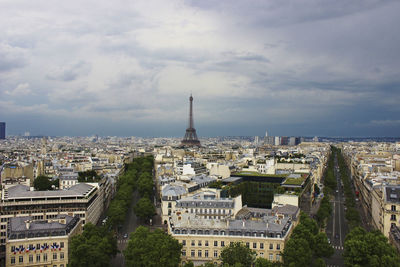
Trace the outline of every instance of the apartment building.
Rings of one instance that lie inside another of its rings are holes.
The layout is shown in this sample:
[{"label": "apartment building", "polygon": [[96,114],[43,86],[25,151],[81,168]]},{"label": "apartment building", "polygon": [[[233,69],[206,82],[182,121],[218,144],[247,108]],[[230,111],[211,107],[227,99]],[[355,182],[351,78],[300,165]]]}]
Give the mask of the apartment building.
[{"label": "apartment building", "polygon": [[104,187],[100,187],[97,183],[90,184],[80,183],[65,190],[43,191],[32,191],[30,187],[22,185],[18,185],[2,190],[0,209],[1,213],[0,222],[0,247],[0,251],[4,251],[4,246],[6,242],[7,230],[7,224],[11,218],[18,217],[30,216],[35,220],[47,220],[55,218],[60,214],[79,217],[82,221],[82,225],[89,221],[95,225],[104,209],[105,195]]},{"label": "apartment building", "polygon": [[372,201],[371,209],[372,219],[373,226],[378,229],[387,237],[389,237],[392,227],[400,227],[400,186],[385,185],[380,188],[375,189],[371,195]]},{"label": "apartment building", "polygon": [[184,213],[177,211],[170,216],[168,227],[169,233],[183,245],[182,252],[182,262],[192,261],[196,266],[207,262],[221,263],[219,259],[222,250],[231,243],[236,242],[241,242],[256,252],[258,257],[262,257],[272,261],[281,261],[281,254],[295,224],[296,226],[299,210],[296,206],[290,212],[291,216],[281,213],[274,213],[270,210],[244,211],[243,215],[235,218],[215,219],[211,219],[191,213]]},{"label": "apartment building", "polygon": [[68,263],[70,238],[74,235],[82,232],[82,222],[77,216],[73,217],[66,215],[57,215],[55,218],[47,220],[35,220],[32,216],[16,217],[10,219],[6,245],[6,267],[13,266],[38,266],[61,267],[66,267]]}]

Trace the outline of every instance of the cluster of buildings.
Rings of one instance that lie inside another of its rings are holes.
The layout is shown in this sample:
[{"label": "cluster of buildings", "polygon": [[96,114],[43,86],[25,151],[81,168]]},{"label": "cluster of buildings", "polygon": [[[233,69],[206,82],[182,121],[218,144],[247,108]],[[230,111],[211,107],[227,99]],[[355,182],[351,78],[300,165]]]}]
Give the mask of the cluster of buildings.
[{"label": "cluster of buildings", "polygon": [[[161,200],[162,220],[171,235],[183,245],[182,254],[182,261],[192,261],[196,266],[210,261],[218,263],[221,251],[226,246],[234,242],[244,242],[246,246],[256,251],[258,256],[273,261],[280,261],[282,252],[292,230],[297,223],[301,205],[300,194],[295,194],[296,190],[309,193],[303,193],[310,204],[314,199],[314,184],[320,185],[322,176],[330,153],[330,147],[327,143],[304,142],[295,146],[281,145],[277,146],[265,145],[254,146],[252,140],[235,138],[226,138],[215,143],[213,139],[201,140],[202,147],[195,147],[163,146],[154,148],[155,164],[158,192]],[[270,178],[280,177],[282,185],[287,189],[285,193],[275,195],[270,207],[266,208],[259,208],[251,207],[242,202],[243,195],[231,196],[215,184],[224,186],[241,182],[249,175],[266,181]]]},{"label": "cluster of buildings", "polygon": [[[69,241],[72,236],[82,231],[82,226],[88,222],[97,224],[107,208],[116,190],[116,180],[124,168],[124,163],[131,160],[134,155],[132,145],[132,140],[107,138],[101,140],[96,137],[84,138],[23,138],[18,137],[6,139],[0,143],[0,176],[1,180],[0,213],[0,252],[1,262],[7,266],[49,266],[66,267],[68,263],[68,255]],[[43,191],[36,191],[33,186],[35,178],[41,175],[47,176],[54,181],[58,181],[51,190]],[[79,172],[94,171],[96,175],[96,179],[86,182],[79,179]]]},{"label": "cluster of buildings", "polygon": [[340,147],[342,148],[345,159],[350,167],[352,181],[356,190],[357,200],[367,216],[366,220],[376,229],[380,230],[400,251],[400,236],[399,232],[400,222],[400,143],[395,143],[359,142],[357,143],[343,143]]}]

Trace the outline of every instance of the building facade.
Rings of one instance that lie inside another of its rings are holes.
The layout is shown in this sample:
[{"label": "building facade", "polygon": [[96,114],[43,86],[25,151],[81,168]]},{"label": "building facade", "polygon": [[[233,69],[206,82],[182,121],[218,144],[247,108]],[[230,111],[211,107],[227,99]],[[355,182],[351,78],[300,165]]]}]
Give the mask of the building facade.
[{"label": "building facade", "polygon": [[56,218],[48,220],[35,220],[30,216],[10,218],[9,229],[7,234],[6,251],[6,267],[13,266],[38,266],[61,267],[66,267],[68,263],[69,251],[69,244],[70,238],[74,235],[82,232],[82,221],[77,217],[73,217],[65,215],[58,215]]},{"label": "building facade", "polygon": [[182,262],[192,261],[196,266],[207,262],[220,263],[220,256],[223,249],[232,243],[237,242],[241,242],[256,252],[258,257],[262,257],[271,261],[282,261],[281,254],[288,239],[297,221],[299,210],[296,206],[292,208],[291,217],[286,214],[263,209],[239,211],[243,216],[236,216],[235,218],[215,219],[210,219],[190,213],[183,213],[178,211],[170,216],[168,227],[169,233],[183,245],[182,252]]}]

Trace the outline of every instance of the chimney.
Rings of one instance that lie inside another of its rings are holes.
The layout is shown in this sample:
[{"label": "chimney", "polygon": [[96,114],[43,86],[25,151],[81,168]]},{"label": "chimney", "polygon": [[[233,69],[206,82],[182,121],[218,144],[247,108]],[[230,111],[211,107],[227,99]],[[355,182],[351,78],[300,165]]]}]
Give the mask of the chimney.
[{"label": "chimney", "polygon": [[245,220],[243,220],[242,223],[243,229],[245,226]]},{"label": "chimney", "polygon": [[31,221],[30,220],[26,220],[28,221],[25,221],[27,231],[28,230],[30,229],[30,225]]}]

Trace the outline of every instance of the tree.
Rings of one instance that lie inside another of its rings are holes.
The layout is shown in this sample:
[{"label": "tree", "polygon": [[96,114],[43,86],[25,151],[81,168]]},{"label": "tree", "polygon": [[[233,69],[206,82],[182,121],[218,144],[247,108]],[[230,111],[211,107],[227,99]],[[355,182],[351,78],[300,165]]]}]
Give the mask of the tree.
[{"label": "tree", "polygon": [[259,258],[256,259],[255,264],[254,266],[257,267],[278,267],[283,265],[279,262],[272,262],[264,258],[259,257]]},{"label": "tree", "polygon": [[108,266],[112,256],[115,256],[117,252],[117,244],[116,240],[110,232],[104,227],[97,227],[90,223],[87,223],[82,234],[76,235],[71,238],[71,242],[70,247],[71,252],[69,260],[69,267],[104,267]]},{"label": "tree", "polygon": [[137,203],[134,208],[134,211],[136,215],[140,218],[144,220],[147,220],[151,218],[155,213],[155,208],[153,204],[150,199],[146,197],[142,197]]},{"label": "tree", "polygon": [[387,239],[381,232],[377,231],[367,232],[361,227],[355,227],[346,237],[344,248],[345,248],[344,255],[344,261],[346,266],[373,266],[400,267],[400,262],[399,256],[395,251],[394,247],[389,244]]},{"label": "tree", "polygon": [[321,232],[322,233],[318,233],[315,237],[315,242],[314,253],[316,257],[323,257],[327,258],[331,257],[334,253],[334,249],[333,248],[329,243],[326,234]]},{"label": "tree", "polygon": [[325,267],[326,265],[324,260],[322,259],[324,258],[317,258],[314,262],[312,266],[315,267]]},{"label": "tree", "polygon": [[147,228],[140,225],[131,236],[127,248],[123,251],[126,262],[126,266],[131,267],[153,266],[156,267],[177,267],[180,263],[182,245],[175,239],[158,228],[152,232]]},{"label": "tree", "polygon": [[151,196],[153,192],[153,189],[154,183],[151,177],[151,176],[145,174],[147,173],[143,173],[139,178],[137,184],[137,186],[139,193],[142,197],[148,195],[146,196]]},{"label": "tree", "polygon": [[34,186],[35,190],[40,191],[52,190],[52,182],[51,182],[49,177],[41,175],[42,176],[38,176],[34,181]]},{"label": "tree", "polygon": [[224,248],[221,253],[220,258],[223,264],[227,264],[232,265],[239,263],[244,267],[246,267],[251,266],[254,261],[255,261],[256,253],[249,248],[243,244],[239,242],[235,242]]},{"label": "tree", "polygon": [[291,267],[300,266],[310,266],[312,258],[312,251],[309,246],[308,241],[302,238],[290,238],[284,248],[283,255],[284,265],[287,266]]},{"label": "tree", "polygon": [[78,182],[96,182],[100,180],[100,177],[95,170],[86,170],[88,171],[79,172],[78,175]]}]

